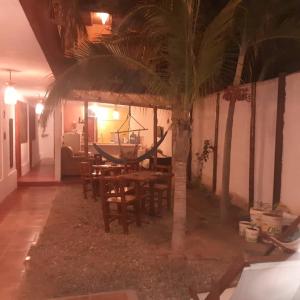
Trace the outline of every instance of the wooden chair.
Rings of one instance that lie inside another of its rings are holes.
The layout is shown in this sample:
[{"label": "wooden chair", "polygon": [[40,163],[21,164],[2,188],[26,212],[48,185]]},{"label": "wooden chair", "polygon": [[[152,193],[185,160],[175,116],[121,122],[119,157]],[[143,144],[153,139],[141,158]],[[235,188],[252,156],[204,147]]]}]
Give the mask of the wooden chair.
[{"label": "wooden chair", "polygon": [[138,171],[140,170],[140,166],[138,162],[129,162],[125,164],[124,165],[124,169],[125,173],[129,173]]},{"label": "wooden chair", "polygon": [[94,154],[94,164],[96,165],[100,165],[105,164],[105,161],[104,163],[103,158],[101,154]]},{"label": "wooden chair", "polygon": [[92,174],[92,166],[90,161],[80,162],[80,174],[83,187],[83,193],[85,200],[87,197],[87,193],[88,191],[92,191],[94,199],[96,199],[96,186],[95,188],[96,182],[95,178]]},{"label": "wooden chair", "polygon": [[[128,234],[128,227],[130,223],[135,222],[137,226],[141,226],[140,213],[140,205],[135,193],[126,193],[126,183],[123,179],[116,176],[111,176],[107,177],[103,176],[100,178],[101,196],[105,232],[110,232],[110,223],[115,220],[118,220],[120,225],[122,225],[124,234]],[[133,208],[133,211],[128,210],[129,206]]]},{"label": "wooden chair", "polygon": [[155,169],[156,171],[165,173],[169,175],[165,179],[161,180],[154,184],[154,192],[155,202],[157,202],[158,206],[158,213],[160,214],[162,210],[164,200],[166,201],[166,205],[169,211],[170,209],[171,211],[171,197],[172,181],[172,177],[171,166],[157,165]]}]

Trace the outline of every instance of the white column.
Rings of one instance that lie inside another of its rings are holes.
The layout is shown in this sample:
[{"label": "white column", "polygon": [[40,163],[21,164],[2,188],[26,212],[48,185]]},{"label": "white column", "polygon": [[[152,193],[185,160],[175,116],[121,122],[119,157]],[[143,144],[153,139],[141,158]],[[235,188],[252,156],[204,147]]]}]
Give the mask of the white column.
[{"label": "white column", "polygon": [[60,104],[58,105],[57,105],[54,111],[54,150],[55,170],[55,180],[60,182],[61,178],[61,156],[62,136],[62,105]]}]

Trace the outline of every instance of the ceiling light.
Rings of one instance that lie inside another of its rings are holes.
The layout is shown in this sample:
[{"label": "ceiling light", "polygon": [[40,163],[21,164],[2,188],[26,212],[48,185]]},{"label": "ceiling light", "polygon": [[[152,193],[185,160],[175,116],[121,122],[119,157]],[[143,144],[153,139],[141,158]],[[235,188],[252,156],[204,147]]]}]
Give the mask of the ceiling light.
[{"label": "ceiling light", "polygon": [[109,18],[109,14],[104,12],[98,12],[100,13],[96,13],[97,17],[98,17],[100,18],[103,25],[105,25],[107,22]]},{"label": "ceiling light", "polygon": [[5,104],[10,105],[15,105],[17,102],[19,95],[17,91],[14,87],[11,80],[11,70],[9,70],[9,81],[6,86],[4,92],[4,100]]},{"label": "ceiling light", "polygon": [[35,107],[35,111],[37,115],[41,115],[43,113],[44,109],[44,104],[42,103],[37,103]]},{"label": "ceiling light", "polygon": [[115,108],[112,113],[113,120],[119,120],[120,118],[120,112],[118,111],[116,105]]},{"label": "ceiling light", "polygon": [[108,109],[103,107],[98,107],[96,112],[96,116],[99,120],[103,121],[108,120]]}]

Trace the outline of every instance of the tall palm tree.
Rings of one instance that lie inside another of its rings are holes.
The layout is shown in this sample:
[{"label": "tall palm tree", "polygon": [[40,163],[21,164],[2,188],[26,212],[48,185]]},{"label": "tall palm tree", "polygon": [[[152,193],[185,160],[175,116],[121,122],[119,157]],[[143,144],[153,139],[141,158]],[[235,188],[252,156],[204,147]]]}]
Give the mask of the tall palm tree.
[{"label": "tall palm tree", "polygon": [[61,38],[62,47],[65,53],[66,53],[72,49],[83,39],[87,36],[87,31],[80,14],[79,5],[79,0],[66,1],[62,0],[49,0],[50,12],[50,16],[56,24]]},{"label": "tall palm tree", "polygon": [[[84,81],[85,87],[100,86],[107,89],[116,88],[121,92],[133,82],[124,81],[120,73],[120,67],[130,71],[131,76],[138,74],[139,79],[143,86],[143,93],[159,95],[167,99],[172,106],[173,112],[172,122],[175,140],[173,157],[174,163],[174,182],[175,180],[173,219],[172,250],[176,253],[182,253],[185,235],[186,209],[186,170],[191,131],[190,114],[192,105],[200,96],[214,88],[218,77],[222,70],[224,53],[229,35],[231,31],[233,16],[240,0],[230,0],[226,6],[208,23],[203,22],[203,17],[206,13],[201,10],[200,0],[165,0],[155,4],[140,4],[125,17],[116,35],[105,38],[101,38],[94,44],[84,43],[74,53],[78,61],[55,81],[49,92],[44,117],[44,121],[62,97],[66,97],[68,91]],[[116,76],[119,83],[117,88],[111,82],[116,82]]]},{"label": "tall palm tree", "polygon": [[[281,0],[243,0],[236,16],[235,36],[238,43],[238,49],[237,62],[232,85],[237,86],[243,83],[243,74],[250,71],[250,61],[247,56],[252,52],[254,53],[254,60],[258,50],[275,41],[283,39],[300,39],[299,5],[299,1],[290,0],[283,4]],[[229,102],[226,125],[225,134],[223,158],[222,187],[221,217],[225,222],[228,217],[228,208],[230,201],[230,196],[229,192],[230,180],[231,150],[232,133],[235,107],[235,98]],[[247,77],[251,79],[256,78],[252,76]],[[258,77],[261,79],[264,77]]]}]

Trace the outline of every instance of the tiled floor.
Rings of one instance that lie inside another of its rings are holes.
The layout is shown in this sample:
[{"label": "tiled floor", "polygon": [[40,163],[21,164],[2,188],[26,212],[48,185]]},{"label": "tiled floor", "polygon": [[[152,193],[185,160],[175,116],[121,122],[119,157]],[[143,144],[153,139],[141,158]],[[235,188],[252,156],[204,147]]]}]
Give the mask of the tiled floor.
[{"label": "tiled floor", "polygon": [[30,187],[26,188],[20,188],[8,196],[0,205],[0,300],[10,300],[14,299],[24,271],[24,264],[29,248],[36,242],[49,214],[52,202],[55,197],[58,187]]}]

